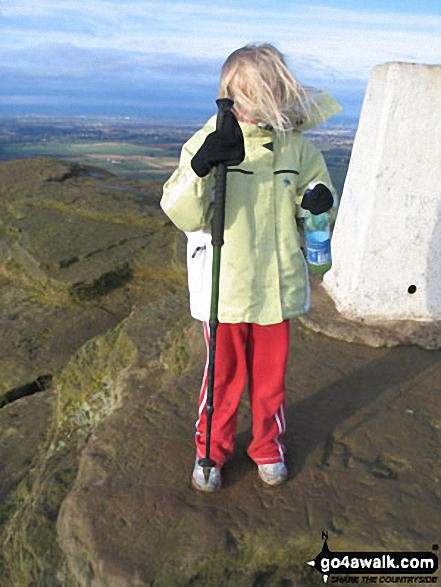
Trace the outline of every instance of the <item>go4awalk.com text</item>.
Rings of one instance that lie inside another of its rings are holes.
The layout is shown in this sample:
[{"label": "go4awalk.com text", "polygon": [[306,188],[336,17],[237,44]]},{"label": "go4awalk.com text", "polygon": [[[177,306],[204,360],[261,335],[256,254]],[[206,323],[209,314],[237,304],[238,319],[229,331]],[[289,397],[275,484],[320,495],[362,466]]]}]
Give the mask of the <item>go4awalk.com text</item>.
[{"label": "go4awalk.com text", "polygon": [[[356,584],[438,584],[438,577],[434,575],[438,569],[438,556],[433,552],[331,552],[327,543],[327,534],[323,533],[325,539],[321,552],[313,559],[306,563],[320,572],[325,583]],[[437,550],[439,545],[434,545],[432,550]]]}]

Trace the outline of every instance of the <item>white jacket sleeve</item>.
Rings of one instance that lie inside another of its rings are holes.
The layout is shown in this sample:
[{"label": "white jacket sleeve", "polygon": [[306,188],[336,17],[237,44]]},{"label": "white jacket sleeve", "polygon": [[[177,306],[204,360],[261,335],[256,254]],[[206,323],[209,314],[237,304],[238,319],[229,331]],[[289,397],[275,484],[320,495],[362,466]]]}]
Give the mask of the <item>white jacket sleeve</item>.
[{"label": "white jacket sleeve", "polygon": [[192,232],[204,228],[210,221],[212,202],[211,194],[214,187],[214,170],[204,178],[198,177],[191,167],[191,159],[205,140],[208,133],[205,128],[199,131],[183,146],[178,167],[164,185],[160,205],[165,213],[178,228],[186,232]]}]

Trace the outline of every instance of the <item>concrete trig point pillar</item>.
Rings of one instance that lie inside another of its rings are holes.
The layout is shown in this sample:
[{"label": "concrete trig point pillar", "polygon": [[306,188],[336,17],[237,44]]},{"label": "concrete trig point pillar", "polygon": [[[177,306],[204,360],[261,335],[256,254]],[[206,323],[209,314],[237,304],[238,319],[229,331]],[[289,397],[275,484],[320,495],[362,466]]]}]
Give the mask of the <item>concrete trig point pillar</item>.
[{"label": "concrete trig point pillar", "polygon": [[396,320],[441,321],[441,66],[404,63],[388,63],[374,68],[370,77],[332,240],[333,267],[324,277],[323,285],[335,303],[337,310],[350,319],[369,321]]}]

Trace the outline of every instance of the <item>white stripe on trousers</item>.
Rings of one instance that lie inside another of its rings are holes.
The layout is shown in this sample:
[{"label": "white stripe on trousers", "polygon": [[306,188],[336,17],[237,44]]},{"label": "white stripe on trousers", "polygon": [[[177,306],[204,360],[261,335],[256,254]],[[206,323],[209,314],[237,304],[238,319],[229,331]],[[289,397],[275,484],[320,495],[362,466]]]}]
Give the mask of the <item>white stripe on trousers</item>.
[{"label": "white stripe on trousers", "polygon": [[283,426],[283,432],[287,431],[286,430],[286,423],[284,411],[283,406],[283,404],[281,404],[280,408],[282,424]]},{"label": "white stripe on trousers", "polygon": [[[208,326],[206,322],[203,323],[204,334],[205,344],[206,342],[207,355],[202,383],[199,398],[200,405],[199,408],[199,417],[195,425],[196,430],[201,420],[203,410],[207,401],[207,397],[208,385],[206,385],[207,375],[208,377],[209,355],[209,337]],[[203,392],[205,386],[204,396],[201,402],[201,396]],[[200,436],[200,432],[196,431],[196,435]]]},{"label": "white stripe on trousers", "polygon": [[284,455],[283,448],[281,444],[278,439],[278,436],[282,435],[285,431],[286,427],[284,414],[283,409],[283,405],[281,404],[279,409],[281,414],[281,418],[279,418],[278,414],[276,411],[275,418],[278,426],[279,434],[273,439],[276,444],[278,448],[281,459],[281,462],[284,462]]}]

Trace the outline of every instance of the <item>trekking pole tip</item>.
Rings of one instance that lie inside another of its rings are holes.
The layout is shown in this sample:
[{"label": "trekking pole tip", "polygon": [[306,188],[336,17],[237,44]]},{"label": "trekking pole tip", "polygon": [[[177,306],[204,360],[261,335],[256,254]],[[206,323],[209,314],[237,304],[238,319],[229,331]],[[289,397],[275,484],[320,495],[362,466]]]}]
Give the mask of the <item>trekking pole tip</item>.
[{"label": "trekking pole tip", "polygon": [[208,484],[209,479],[212,467],[204,467],[203,472],[204,476],[205,484]]},{"label": "trekking pole tip", "polygon": [[200,459],[198,463],[203,469],[205,484],[208,484],[209,476],[210,478],[211,469],[215,467],[215,462],[210,458],[205,457],[201,459]]}]

